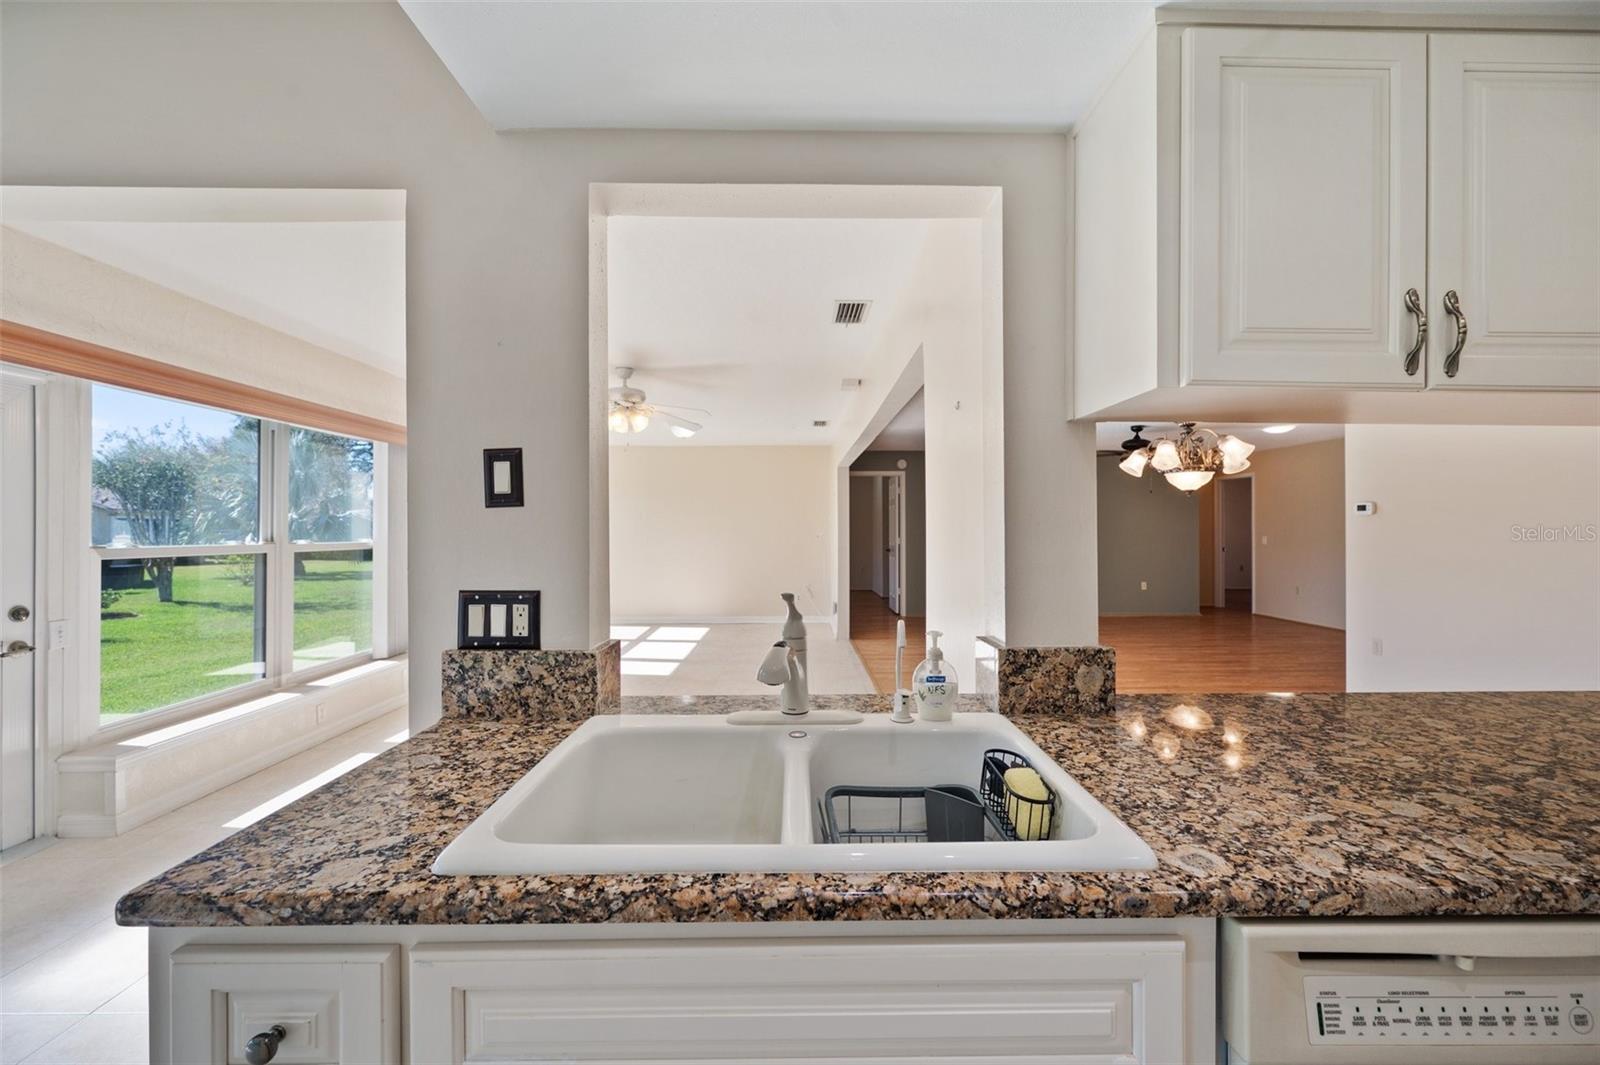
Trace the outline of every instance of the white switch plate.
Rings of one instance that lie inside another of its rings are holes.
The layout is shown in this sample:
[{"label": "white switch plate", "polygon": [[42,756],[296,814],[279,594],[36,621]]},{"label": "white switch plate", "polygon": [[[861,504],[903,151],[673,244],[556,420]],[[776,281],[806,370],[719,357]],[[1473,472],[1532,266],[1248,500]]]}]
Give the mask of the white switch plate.
[{"label": "white switch plate", "polygon": [[489,622],[488,635],[492,638],[504,638],[507,634],[507,603],[490,603],[489,608]]},{"label": "white switch plate", "polygon": [[1148,591],[1148,582],[1142,580],[1140,583],[1140,591]]}]

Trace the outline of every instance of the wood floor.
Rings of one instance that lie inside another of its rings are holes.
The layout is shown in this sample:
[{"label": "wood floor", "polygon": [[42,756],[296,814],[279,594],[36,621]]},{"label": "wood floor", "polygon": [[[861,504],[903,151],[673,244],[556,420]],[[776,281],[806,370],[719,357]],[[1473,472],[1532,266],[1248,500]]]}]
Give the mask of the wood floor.
[{"label": "wood floor", "polygon": [[[851,642],[879,693],[891,693],[894,689],[894,670],[896,623],[902,618],[890,610],[885,599],[868,590],[852,590],[850,602],[850,620]],[[926,640],[926,622],[924,617],[904,617],[907,631],[907,644],[903,664],[903,681],[909,688],[911,672],[922,658]]]},{"label": "wood floor", "polygon": [[1107,616],[1100,618],[1100,642],[1117,650],[1117,691],[1129,693],[1305,692],[1341,692],[1345,690],[1345,632],[1338,630],[1250,614],[1247,596],[1242,601],[1229,592],[1229,608],[1203,608],[1200,616]]}]

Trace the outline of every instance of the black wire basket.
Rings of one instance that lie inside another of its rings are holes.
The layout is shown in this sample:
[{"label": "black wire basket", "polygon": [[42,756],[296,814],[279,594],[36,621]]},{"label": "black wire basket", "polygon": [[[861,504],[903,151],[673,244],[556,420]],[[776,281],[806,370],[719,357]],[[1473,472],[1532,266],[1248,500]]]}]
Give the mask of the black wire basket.
[{"label": "black wire basket", "polygon": [[985,751],[980,782],[980,797],[1008,840],[1041,840],[1051,838],[1055,827],[1057,800],[1055,792],[1046,785],[1046,799],[1040,800],[1021,795],[1007,785],[1004,778],[1007,771],[1016,768],[1033,768],[1026,758],[1010,750],[996,748]]}]

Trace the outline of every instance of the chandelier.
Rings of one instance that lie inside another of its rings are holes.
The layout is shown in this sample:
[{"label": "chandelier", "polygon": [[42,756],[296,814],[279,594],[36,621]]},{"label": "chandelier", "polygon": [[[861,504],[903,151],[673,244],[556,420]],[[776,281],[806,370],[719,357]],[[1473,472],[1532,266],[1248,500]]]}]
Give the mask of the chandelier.
[{"label": "chandelier", "polygon": [[1142,477],[1147,465],[1163,475],[1169,483],[1184,492],[1193,492],[1210,482],[1216,473],[1231,474],[1241,472],[1249,467],[1248,457],[1256,446],[1229,434],[1219,435],[1209,428],[1196,428],[1196,423],[1182,423],[1182,432],[1176,441],[1165,437],[1139,448],[1138,425],[1134,437],[1123,445],[1135,444],[1118,467],[1133,477]]}]

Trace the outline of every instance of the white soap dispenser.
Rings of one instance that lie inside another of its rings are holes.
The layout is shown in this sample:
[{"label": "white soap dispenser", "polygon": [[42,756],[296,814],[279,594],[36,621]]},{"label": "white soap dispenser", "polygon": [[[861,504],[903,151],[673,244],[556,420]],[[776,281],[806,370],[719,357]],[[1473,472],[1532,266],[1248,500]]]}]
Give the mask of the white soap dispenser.
[{"label": "white soap dispenser", "polygon": [[945,722],[951,720],[959,692],[958,676],[944,657],[938,642],[943,633],[938,631],[928,631],[929,647],[927,657],[917,666],[913,676],[913,690],[920,720],[927,722]]}]

